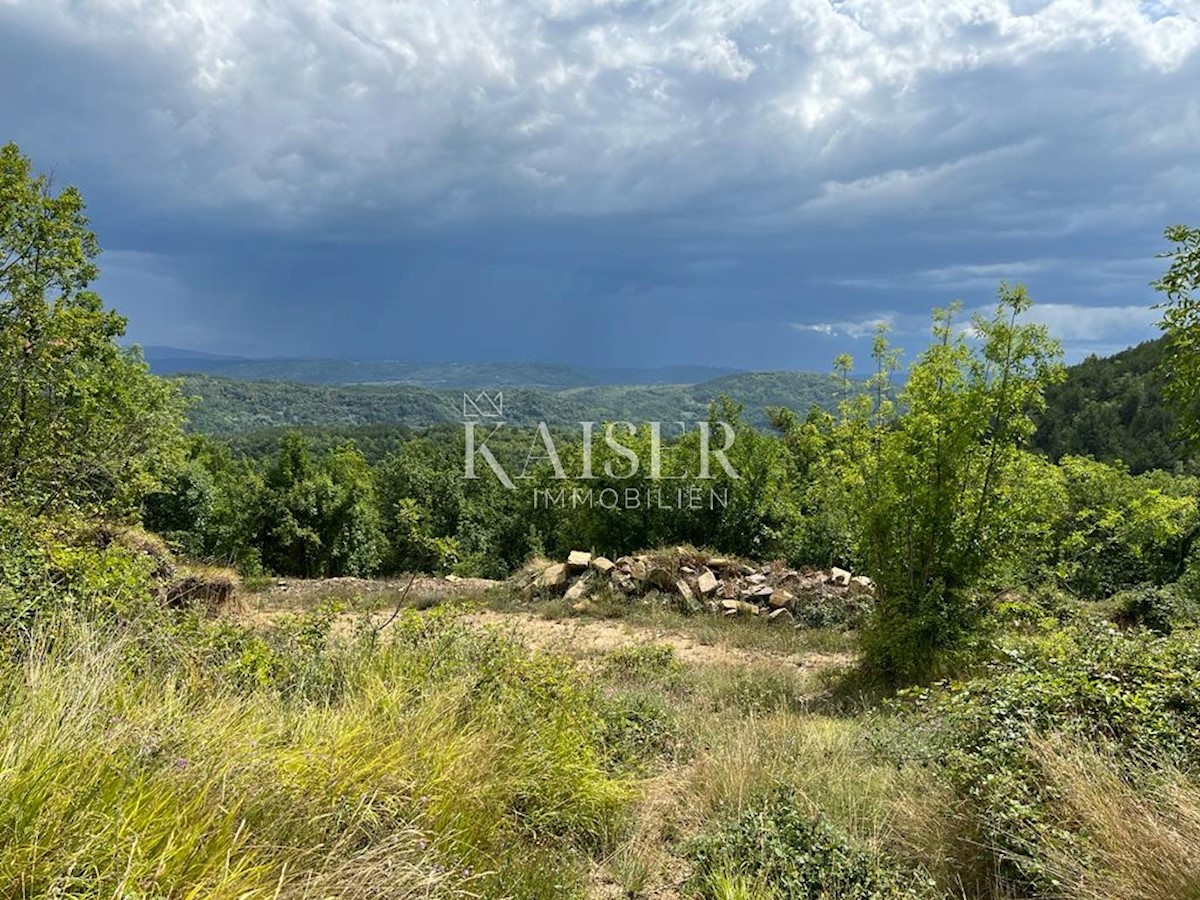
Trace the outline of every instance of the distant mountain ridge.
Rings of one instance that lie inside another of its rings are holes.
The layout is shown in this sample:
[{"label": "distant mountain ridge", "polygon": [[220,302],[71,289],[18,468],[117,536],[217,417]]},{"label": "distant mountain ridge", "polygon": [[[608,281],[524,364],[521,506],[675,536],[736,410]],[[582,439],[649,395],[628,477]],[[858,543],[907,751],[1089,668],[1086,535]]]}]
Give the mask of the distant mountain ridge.
[{"label": "distant mountain ridge", "polygon": [[560,364],[513,362],[481,363],[414,363],[384,360],[311,359],[249,359],[148,345],[143,353],[152,371],[160,375],[202,374],[248,381],[278,381],[305,384],[407,384],[431,388],[476,389],[503,387],[526,387],[558,390],[583,386],[634,384],[695,384],[742,371],[726,367],[692,366],[671,366],[651,368],[575,366]]},{"label": "distant mountain ridge", "polygon": [[[387,424],[417,428],[463,421],[463,389],[435,388],[409,384],[308,384],[295,382],[238,380],[210,375],[187,375],[179,377],[185,393],[198,399],[190,411],[191,429],[221,436],[282,427],[351,427]],[[814,406],[831,410],[838,400],[838,384],[832,376],[803,372],[776,372],[727,375],[694,384],[590,385],[557,389],[541,387],[502,387],[505,421],[526,424],[544,421],[553,427],[571,427],[581,421],[694,422],[707,418],[709,404],[724,394],[744,406],[745,420],[760,427],[767,424],[766,408],[784,406],[804,415]],[[482,388],[476,381],[464,391],[472,394]]]}]

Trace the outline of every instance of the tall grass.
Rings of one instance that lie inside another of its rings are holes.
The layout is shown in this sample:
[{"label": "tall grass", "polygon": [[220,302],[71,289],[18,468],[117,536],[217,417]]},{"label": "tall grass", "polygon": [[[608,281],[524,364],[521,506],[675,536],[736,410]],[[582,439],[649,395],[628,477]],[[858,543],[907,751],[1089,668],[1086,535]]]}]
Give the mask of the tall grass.
[{"label": "tall grass", "polygon": [[1083,846],[1050,841],[1035,849],[1049,873],[1061,887],[1061,896],[1077,900],[1196,900],[1200,897],[1200,785],[1172,767],[1143,767],[1103,753],[1058,741],[1039,741],[1034,749],[1057,799],[1056,809],[1063,832],[1083,835]]},{"label": "tall grass", "polygon": [[337,651],[345,685],[333,702],[304,700],[265,686],[250,689],[211,678],[189,666],[147,662],[138,640],[109,638],[85,629],[45,635],[21,661],[0,670],[0,897],[145,898],[561,897],[574,894],[584,853],[606,845],[621,825],[632,786],[607,757],[591,689],[563,662],[530,654],[497,636],[472,635],[444,616],[434,622],[406,620],[394,642]]}]

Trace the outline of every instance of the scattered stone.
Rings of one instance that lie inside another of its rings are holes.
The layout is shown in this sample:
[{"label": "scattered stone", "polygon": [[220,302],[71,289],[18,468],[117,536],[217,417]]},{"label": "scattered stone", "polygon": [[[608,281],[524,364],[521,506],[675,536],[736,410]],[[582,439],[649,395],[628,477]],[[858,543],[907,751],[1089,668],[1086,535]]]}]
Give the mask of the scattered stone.
[{"label": "scattered stone", "polygon": [[830,571],[828,582],[842,586],[849,586],[851,579],[851,573],[843,569],[834,566]]},{"label": "scattered stone", "polygon": [[537,588],[548,590],[557,590],[564,589],[568,580],[568,570],[565,564],[557,563],[545,568],[534,583]]},{"label": "scattered stone", "polygon": [[591,567],[605,576],[609,575],[616,566],[613,562],[602,556],[598,556],[591,559]]},{"label": "scattered stone", "polygon": [[785,608],[777,608],[768,614],[768,621],[775,624],[794,624],[794,618],[791,612]]},{"label": "scattered stone", "polygon": [[767,602],[770,607],[775,610],[786,609],[790,609],[795,601],[795,597],[789,592],[783,589],[778,589],[772,593]]},{"label": "scattered stone", "polygon": [[[837,567],[824,572],[816,568],[792,569],[782,562],[754,566],[725,557],[715,556],[706,558],[690,550],[676,549],[609,559],[583,551],[571,551],[565,562],[550,564],[540,570],[531,565],[515,583],[529,600],[549,594],[564,595],[573,610],[604,584],[612,591],[645,604],[665,604],[689,613],[705,609],[725,616],[771,616],[771,621],[799,623],[795,626],[823,627],[830,621],[859,621],[871,610],[874,585],[871,579]],[[447,582],[461,581],[454,575],[445,577]]]},{"label": "scattered stone", "polygon": [[645,576],[645,581],[652,586],[662,591],[670,591],[674,589],[675,581],[670,572],[663,568],[659,567],[654,567],[647,572]]},{"label": "scattered stone", "polygon": [[450,573],[445,576],[445,581],[452,583],[457,583],[463,580],[460,576]]}]

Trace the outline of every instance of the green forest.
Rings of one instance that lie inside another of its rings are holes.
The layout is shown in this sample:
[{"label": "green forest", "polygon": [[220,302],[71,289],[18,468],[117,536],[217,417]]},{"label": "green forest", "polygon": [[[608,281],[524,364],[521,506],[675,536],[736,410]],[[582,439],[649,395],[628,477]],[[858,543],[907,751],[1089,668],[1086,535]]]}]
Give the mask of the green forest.
[{"label": "green forest", "polygon": [[[749,373],[682,385],[506,388],[512,419],[468,437],[458,390],[407,385],[327,385],[152,375],[139,350],[122,345],[126,321],[93,290],[101,257],[78,190],[57,185],[12,143],[0,150],[0,861],[2,898],[692,897],[726,900],[976,898],[1186,900],[1200,896],[1200,535],[1200,228],[1167,228],[1157,287],[1164,337],[1113,356],[1064,367],[1060,345],[1027,315],[1033,302],[1023,285],[999,284],[991,314],[965,317],[958,305],[931,311],[929,348],[905,360],[879,329],[869,361],[841,358],[833,374]],[[820,583],[781,619],[733,597],[711,607],[682,584],[734,570],[755,589],[777,575]],[[629,497],[638,503],[537,505],[538,495]],[[620,560],[641,584],[625,594],[599,575]],[[576,566],[586,603],[564,595],[566,566]],[[825,585],[852,582],[864,588],[855,604]],[[662,494],[721,502],[651,504]],[[479,450],[484,439],[509,488]]]}]

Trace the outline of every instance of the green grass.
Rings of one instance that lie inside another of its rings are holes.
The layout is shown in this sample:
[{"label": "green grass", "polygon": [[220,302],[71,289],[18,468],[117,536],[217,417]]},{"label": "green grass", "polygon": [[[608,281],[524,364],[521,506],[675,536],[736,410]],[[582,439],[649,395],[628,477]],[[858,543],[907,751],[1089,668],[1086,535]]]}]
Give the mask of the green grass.
[{"label": "green grass", "polygon": [[444,616],[434,622],[407,617],[394,640],[370,653],[349,646],[340,650],[346,686],[337,702],[296,701],[267,686],[247,691],[180,667],[147,664],[136,641],[109,641],[87,631],[55,634],[4,673],[0,720],[0,897],[151,898],[574,896],[587,855],[603,851],[619,834],[634,786],[604,747],[606,728],[592,690],[565,661],[530,654],[496,636],[472,634]]}]

